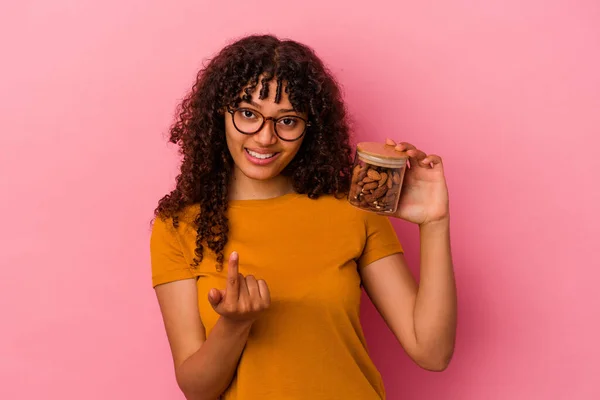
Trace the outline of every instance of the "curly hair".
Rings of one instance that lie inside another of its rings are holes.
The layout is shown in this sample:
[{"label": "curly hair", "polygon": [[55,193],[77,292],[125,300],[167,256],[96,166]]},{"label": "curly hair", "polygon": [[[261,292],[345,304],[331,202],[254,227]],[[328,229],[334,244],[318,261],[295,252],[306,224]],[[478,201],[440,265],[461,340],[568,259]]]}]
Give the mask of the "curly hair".
[{"label": "curly hair", "polygon": [[225,47],[198,72],[195,84],[178,107],[176,120],[170,129],[170,142],[179,144],[182,161],[175,189],[161,199],[155,211],[155,217],[171,218],[175,227],[179,225],[179,213],[188,206],[198,204],[200,210],[193,221],[197,231],[195,255],[192,266],[196,268],[203,259],[205,245],[216,254],[217,270],[221,272],[224,258],[223,252],[228,240],[228,191],[233,168],[233,161],[226,144],[224,107],[229,106],[235,107],[243,100],[248,101],[260,83],[259,99],[268,98],[269,82],[275,79],[277,83],[276,103],[280,101],[283,83],[294,110],[307,113],[310,124],[298,153],[282,173],[292,179],[294,191],[314,199],[324,195],[344,196],[349,190],[352,158],[350,144],[348,117],[339,87],[334,78],[311,48],[291,40],[282,40],[270,35],[253,35],[241,39]]}]

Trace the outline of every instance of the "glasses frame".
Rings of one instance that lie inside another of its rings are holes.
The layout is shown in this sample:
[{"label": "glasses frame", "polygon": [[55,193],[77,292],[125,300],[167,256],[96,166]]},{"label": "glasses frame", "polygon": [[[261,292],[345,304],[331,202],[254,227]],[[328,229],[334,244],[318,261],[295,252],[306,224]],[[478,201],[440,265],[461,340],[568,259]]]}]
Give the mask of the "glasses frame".
[{"label": "glasses frame", "polygon": [[[288,115],[277,118],[273,117],[266,117],[261,113],[253,109],[245,107],[241,107],[235,108],[228,107],[227,110],[231,114],[233,123],[236,130],[242,134],[247,135],[253,135],[259,132],[264,127],[265,123],[269,120],[273,120],[274,131],[277,137],[281,140],[287,142],[293,142],[298,140],[302,138],[306,133],[308,127],[311,126],[310,122],[306,119],[302,117],[295,115]],[[288,118],[296,118],[301,120],[305,122],[305,126],[303,131],[297,138],[293,139],[286,139],[280,136],[277,130],[277,122],[281,120]],[[246,110],[259,115],[262,119],[262,122],[259,128],[253,132],[247,132],[240,130],[235,121],[234,114],[241,110]]]}]

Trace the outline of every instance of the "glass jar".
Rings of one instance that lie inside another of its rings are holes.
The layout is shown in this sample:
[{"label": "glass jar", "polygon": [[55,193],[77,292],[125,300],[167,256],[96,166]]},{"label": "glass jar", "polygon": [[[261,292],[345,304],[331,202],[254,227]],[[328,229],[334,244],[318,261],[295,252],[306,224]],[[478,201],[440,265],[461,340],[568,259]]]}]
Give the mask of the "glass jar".
[{"label": "glass jar", "polygon": [[375,142],[362,142],[357,145],[354,161],[350,191],[348,197],[350,204],[364,210],[381,213],[396,213],[408,158],[405,152],[396,151],[393,146]]}]

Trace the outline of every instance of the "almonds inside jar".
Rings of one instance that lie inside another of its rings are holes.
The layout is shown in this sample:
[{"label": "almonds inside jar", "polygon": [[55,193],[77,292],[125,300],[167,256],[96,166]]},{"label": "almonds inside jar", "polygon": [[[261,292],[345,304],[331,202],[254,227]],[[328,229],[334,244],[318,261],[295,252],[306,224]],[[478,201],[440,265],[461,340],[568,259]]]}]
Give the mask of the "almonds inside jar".
[{"label": "almonds inside jar", "polygon": [[[351,185],[348,199],[351,204],[365,210],[384,213],[392,213],[396,211],[406,165],[406,159],[404,154],[379,143],[361,143],[357,148],[357,155],[352,173]],[[371,151],[365,152],[364,148]]]}]

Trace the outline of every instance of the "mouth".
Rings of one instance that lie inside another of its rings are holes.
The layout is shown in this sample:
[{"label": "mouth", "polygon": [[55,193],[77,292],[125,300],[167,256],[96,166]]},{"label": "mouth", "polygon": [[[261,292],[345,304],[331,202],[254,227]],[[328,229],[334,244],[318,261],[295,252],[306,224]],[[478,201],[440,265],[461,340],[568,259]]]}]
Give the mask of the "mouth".
[{"label": "mouth", "polygon": [[251,150],[247,148],[243,148],[246,155],[250,162],[257,165],[264,165],[268,164],[274,160],[278,157],[280,153],[278,152],[265,153],[261,153]]},{"label": "mouth", "polygon": [[271,158],[278,154],[277,152],[269,153],[261,153],[255,152],[249,149],[245,148],[245,150],[250,156],[263,160]]}]

